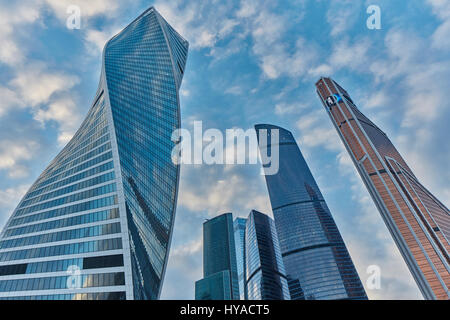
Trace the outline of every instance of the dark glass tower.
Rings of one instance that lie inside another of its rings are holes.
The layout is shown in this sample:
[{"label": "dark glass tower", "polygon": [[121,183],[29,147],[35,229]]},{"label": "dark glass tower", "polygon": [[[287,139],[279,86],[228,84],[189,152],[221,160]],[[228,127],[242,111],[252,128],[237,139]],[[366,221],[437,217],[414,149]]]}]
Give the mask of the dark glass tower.
[{"label": "dark glass tower", "polygon": [[[239,300],[239,289],[237,267],[236,252],[234,230],[232,213],[227,213],[206,221],[203,225],[203,270],[204,278],[196,283],[196,298],[200,300],[207,298],[213,300],[224,300],[226,297],[214,295],[213,292],[205,293],[203,289],[209,287],[214,288],[214,286],[205,284],[205,282],[212,281],[218,281],[217,278],[222,276],[222,279],[229,278],[228,282],[225,286],[225,290],[220,290],[219,295],[222,292],[230,292],[230,299],[235,300]],[[201,293],[197,291],[198,288],[203,288]],[[223,279],[222,284],[227,282]]]},{"label": "dark glass tower", "polygon": [[363,114],[358,109],[346,91],[333,80],[329,78],[321,78],[316,84],[317,92],[338,133],[347,149],[359,173],[387,226],[403,257],[425,298],[449,300],[450,296],[449,290],[450,282],[450,260],[449,256],[450,248],[450,212],[447,207],[429,192],[419,181],[385,133]]},{"label": "dark glass tower", "polygon": [[[285,267],[288,280],[291,299],[367,299],[365,291],[342,238],[322,195],[301,153],[293,136],[288,130],[272,125],[262,124],[255,126],[257,133],[261,153],[266,154],[267,150],[263,150],[261,144],[262,135],[266,136],[268,142],[269,155],[274,148],[279,147],[279,170],[277,174],[265,176]],[[278,130],[279,136],[279,144],[271,145],[269,136],[274,130]]]},{"label": "dark glass tower", "polygon": [[231,279],[229,270],[225,270],[213,274],[204,278],[200,280],[195,282],[195,300],[233,300],[232,293],[230,286]]},{"label": "dark glass tower", "polygon": [[169,252],[176,207],[179,167],[172,163],[171,154],[174,144],[171,140],[172,132],[180,126],[179,91],[186,61],[188,44],[161,16],[155,9],[149,8],[106,44],[103,53],[100,83],[89,113],[74,137],[38,178],[16,208],[0,236],[0,299],[157,299],[160,294]]},{"label": "dark glass tower", "polygon": [[247,300],[247,297],[245,285],[245,232],[247,219],[241,218],[236,218],[234,221],[234,227],[235,239],[236,253],[237,267],[239,287],[240,296],[240,300]]},{"label": "dark glass tower", "polygon": [[254,210],[250,214],[247,220],[245,236],[246,282],[246,290],[249,300],[290,300],[290,295],[283,262],[274,221],[269,216]]}]

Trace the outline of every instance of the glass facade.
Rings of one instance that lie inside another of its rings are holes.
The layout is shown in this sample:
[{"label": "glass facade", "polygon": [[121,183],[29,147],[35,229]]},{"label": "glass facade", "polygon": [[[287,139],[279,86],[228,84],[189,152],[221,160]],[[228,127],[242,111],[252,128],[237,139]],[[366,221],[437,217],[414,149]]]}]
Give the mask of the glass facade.
[{"label": "glass facade", "polygon": [[[240,296],[239,289],[236,254],[235,238],[232,213],[227,213],[208,220],[203,225],[203,273],[204,279],[223,271],[229,271],[229,281],[227,285],[231,294],[232,300],[239,300]],[[196,292],[196,296],[200,296]]]},{"label": "glass facade", "polygon": [[186,63],[188,44],[162,17],[154,8],[150,8],[109,41],[104,48],[100,81],[94,101],[84,121],[72,139],[37,179],[16,208],[0,236],[0,299],[67,299],[88,300],[111,299],[155,299],[159,297],[167,261],[175,214],[179,175],[179,167],[173,164],[171,154],[174,144],[171,140],[172,132],[180,126],[179,91]]},{"label": "glass facade", "polygon": [[[295,300],[300,299],[314,300],[327,299],[368,299],[348,251],[326,203],[292,134],[283,128],[271,125],[262,124],[255,126],[259,142],[262,135],[266,135],[267,146],[268,150],[263,150],[260,144],[261,153],[270,154],[273,147],[279,147],[279,170],[277,174],[265,176],[287,277],[291,299]],[[272,130],[278,130],[279,136],[279,141],[277,145],[270,145]]]},{"label": "glass facade", "polygon": [[331,78],[321,78],[316,84],[317,92],[338,133],[347,149],[359,173],[420,289],[426,299],[439,299],[448,300],[450,296],[449,288],[450,284],[449,246],[450,232],[450,212],[447,207],[429,192],[419,181],[385,133],[363,114],[358,109],[346,91]]},{"label": "glass facade", "polygon": [[236,251],[237,268],[238,276],[239,288],[240,296],[240,300],[247,300],[247,296],[245,284],[245,232],[247,219],[241,218],[236,218],[234,221],[234,228]]},{"label": "glass facade", "polygon": [[246,283],[246,291],[248,296],[248,300],[290,300],[289,290],[283,261],[279,245],[279,242],[274,222],[270,217],[257,211],[253,210],[247,219],[245,235]]},{"label": "glass facade", "polygon": [[211,275],[204,278],[196,282],[195,287],[195,300],[232,300],[232,294],[230,286],[230,270],[225,270]]}]

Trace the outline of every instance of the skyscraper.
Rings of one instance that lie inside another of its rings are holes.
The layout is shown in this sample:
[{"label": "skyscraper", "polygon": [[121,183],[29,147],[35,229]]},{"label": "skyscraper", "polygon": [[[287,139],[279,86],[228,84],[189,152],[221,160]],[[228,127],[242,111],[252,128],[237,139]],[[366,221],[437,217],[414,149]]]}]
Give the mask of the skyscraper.
[{"label": "skyscraper", "polygon": [[[232,213],[226,213],[206,221],[203,225],[203,270],[204,278],[196,282],[196,300],[206,299],[215,300],[225,300],[228,296],[222,296],[222,292],[226,293],[229,292],[229,296],[231,300],[239,300],[240,295],[239,290],[234,230],[233,221],[233,217]],[[206,283],[212,281],[216,283],[221,282],[225,284],[224,290],[210,292],[206,292],[206,288],[216,288],[212,285]],[[223,280],[218,280],[221,276]],[[226,281],[228,278],[228,284]],[[202,289],[200,292],[198,289]],[[214,294],[215,292],[219,295]]]},{"label": "skyscraper", "polygon": [[142,14],[106,44],[103,53],[100,83],[92,105],[83,123],[72,139],[43,172],[23,198],[7,223],[0,237],[0,299],[155,299],[159,297],[166,268],[175,214],[179,174],[179,167],[172,163],[171,154],[174,145],[171,139],[172,132],[180,126],[179,88],[182,80],[187,56],[188,44],[163,18],[153,7]]},{"label": "skyscraper", "polygon": [[[272,154],[273,148],[279,148],[279,169],[277,174],[265,176],[279,240],[290,291],[291,299],[367,299],[365,291],[338,229],[321,193],[301,153],[293,136],[288,130],[272,125],[263,124],[255,126],[260,147],[261,154]],[[279,143],[272,145],[268,137],[278,131]],[[267,151],[261,141],[264,136],[267,142]]]},{"label": "skyscraper", "polygon": [[268,216],[253,209],[247,219],[245,236],[246,280],[246,289],[249,300],[290,300],[289,290],[283,262],[274,221]]},{"label": "skyscraper", "polygon": [[426,299],[449,299],[450,271],[449,263],[450,215],[448,208],[435,197],[422,185],[384,132],[358,110],[347,92],[333,80],[329,78],[321,78],[316,84],[318,94],[337,131],[352,159],[413,276]]},{"label": "skyscraper", "polygon": [[237,267],[239,287],[240,296],[240,300],[247,300],[247,297],[245,285],[245,232],[247,219],[241,218],[236,218],[234,221],[234,229],[235,239],[236,253]]},{"label": "skyscraper", "polygon": [[231,278],[229,270],[224,270],[215,273],[200,280],[196,281],[195,286],[195,300],[233,300],[232,292],[230,286]]}]

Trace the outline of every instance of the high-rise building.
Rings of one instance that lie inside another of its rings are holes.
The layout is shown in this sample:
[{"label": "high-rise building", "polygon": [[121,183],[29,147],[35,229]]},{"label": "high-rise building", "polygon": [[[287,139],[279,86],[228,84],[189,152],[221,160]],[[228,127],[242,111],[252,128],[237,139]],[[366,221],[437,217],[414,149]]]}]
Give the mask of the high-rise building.
[{"label": "high-rise building", "polygon": [[318,94],[337,131],[349,153],[362,179],[365,184],[422,293],[426,299],[449,299],[450,271],[449,263],[450,215],[448,208],[429,192],[420,182],[384,132],[369,119],[359,111],[346,91],[333,80],[329,78],[321,78],[316,84]]},{"label": "high-rise building", "polygon": [[[279,169],[277,173],[265,176],[287,277],[290,291],[291,299],[368,299],[348,251],[324,199],[293,136],[288,130],[272,125],[262,124],[255,126],[261,154],[272,154],[277,147],[279,151]],[[270,135],[279,135],[279,141],[273,145],[271,141]],[[262,137],[268,142],[266,147],[261,141]]]},{"label": "high-rise building", "polygon": [[236,218],[234,221],[234,229],[235,239],[236,253],[237,267],[239,287],[240,296],[240,300],[247,300],[246,288],[245,283],[245,232],[247,219],[241,218]]},{"label": "high-rise building", "polygon": [[268,216],[255,210],[252,210],[247,220],[245,233],[246,285],[246,291],[248,296],[248,300],[290,300],[289,290],[283,262],[274,221]]},{"label": "high-rise building", "polygon": [[232,292],[230,285],[231,279],[229,270],[224,270],[215,273],[200,280],[195,282],[195,300],[233,300]]},{"label": "high-rise building", "polygon": [[106,44],[103,53],[100,83],[92,105],[83,123],[72,139],[37,179],[15,209],[0,236],[0,299],[157,299],[160,294],[168,258],[176,207],[179,173],[179,167],[172,162],[171,154],[174,144],[171,140],[172,132],[180,126],[179,91],[187,57],[188,44],[163,18],[153,7],[143,13]]},{"label": "high-rise building", "polygon": [[[219,300],[224,300],[224,296],[215,296],[214,292],[206,293],[207,288],[213,288],[215,287],[204,282],[212,281],[217,283],[217,279],[222,277],[221,282],[225,284],[225,290],[213,290],[216,292],[231,292],[230,296],[232,300],[239,300],[240,296],[237,267],[235,239],[232,213],[226,213],[206,221],[203,225],[203,274],[204,278],[196,283],[196,290],[201,289],[201,293],[196,291],[196,299],[202,299]],[[227,284],[225,279],[229,279]]]}]

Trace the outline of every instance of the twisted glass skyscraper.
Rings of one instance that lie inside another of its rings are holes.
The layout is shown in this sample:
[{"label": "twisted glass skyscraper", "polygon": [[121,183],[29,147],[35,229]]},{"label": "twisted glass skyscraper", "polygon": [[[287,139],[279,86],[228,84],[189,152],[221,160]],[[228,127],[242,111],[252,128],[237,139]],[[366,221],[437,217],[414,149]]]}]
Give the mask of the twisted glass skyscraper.
[{"label": "twisted glass skyscraper", "polygon": [[171,154],[174,145],[171,140],[172,132],[180,126],[179,89],[183,76],[187,56],[188,44],[162,17],[153,7],[142,14],[106,44],[103,53],[100,83],[92,105],[85,120],[73,138],[44,171],[23,198],[7,223],[0,237],[0,299],[157,299],[160,294],[167,262],[175,214],[179,175],[179,167],[172,163]]},{"label": "twisted glass skyscraper", "polygon": [[[263,124],[255,126],[260,147],[261,154],[272,154],[273,148],[279,148],[279,170],[277,174],[265,176],[285,267],[290,291],[291,299],[367,299],[365,291],[338,229],[321,193],[301,153],[293,136],[288,130],[272,125]],[[279,140],[277,144],[272,145],[268,137],[272,134],[278,129]],[[266,136],[268,150],[264,150],[261,141],[262,135]]]},{"label": "twisted glass skyscraper", "polygon": [[450,296],[450,259],[449,255],[450,247],[450,212],[447,207],[429,192],[419,181],[385,133],[379,128],[358,109],[346,91],[333,80],[329,78],[321,78],[316,84],[317,92],[324,106],[363,180],[421,291],[426,299],[439,299],[448,300]]}]

